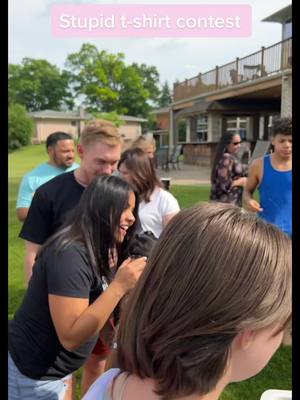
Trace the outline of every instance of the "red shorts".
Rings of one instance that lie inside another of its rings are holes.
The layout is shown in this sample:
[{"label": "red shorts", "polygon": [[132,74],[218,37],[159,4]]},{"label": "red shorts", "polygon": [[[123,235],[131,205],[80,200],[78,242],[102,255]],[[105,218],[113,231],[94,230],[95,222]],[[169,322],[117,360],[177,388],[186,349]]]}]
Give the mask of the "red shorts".
[{"label": "red shorts", "polygon": [[99,337],[94,348],[92,352],[92,354],[96,354],[105,358],[110,354],[111,350],[111,345],[114,337],[115,331],[115,329],[114,324],[112,318],[111,320],[110,318],[101,331],[100,330]]}]

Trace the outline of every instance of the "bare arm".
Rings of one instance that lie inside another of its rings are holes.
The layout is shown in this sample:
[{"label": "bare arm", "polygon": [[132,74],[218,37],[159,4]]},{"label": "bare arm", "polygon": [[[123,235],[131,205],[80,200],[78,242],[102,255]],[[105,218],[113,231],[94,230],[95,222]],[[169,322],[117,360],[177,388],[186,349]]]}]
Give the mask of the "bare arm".
[{"label": "bare arm", "polygon": [[247,182],[247,177],[242,177],[240,178],[239,178],[233,181],[231,187],[239,186],[241,187],[245,187]]},{"label": "bare arm", "polygon": [[174,213],[163,216],[163,226],[165,227],[170,221],[177,213],[178,212]]},{"label": "bare arm", "polygon": [[144,268],[146,261],[145,256],[134,260],[129,259],[125,260],[119,269],[113,281],[103,293],[98,298],[95,302],[89,305],[89,299],[85,298],[75,298],[49,294],[49,306],[51,315],[57,334],[62,345],[69,351],[73,351],[79,347],[92,337],[98,334],[123,296],[131,289],[133,288]]},{"label": "bare arm", "polygon": [[16,209],[16,213],[17,217],[20,222],[24,222],[25,218],[26,219],[28,212],[29,208],[21,207]]},{"label": "bare arm", "polygon": [[38,244],[29,241],[25,241],[25,280],[28,285],[28,283],[32,274],[32,270],[35,260],[37,253],[41,246]]},{"label": "bare arm", "polygon": [[252,162],[249,168],[248,177],[246,185],[244,188],[243,195],[243,203],[246,209],[250,211],[256,212],[261,211],[263,210],[258,202],[254,199],[253,198],[253,194],[260,182],[262,163],[261,159],[257,159]]}]

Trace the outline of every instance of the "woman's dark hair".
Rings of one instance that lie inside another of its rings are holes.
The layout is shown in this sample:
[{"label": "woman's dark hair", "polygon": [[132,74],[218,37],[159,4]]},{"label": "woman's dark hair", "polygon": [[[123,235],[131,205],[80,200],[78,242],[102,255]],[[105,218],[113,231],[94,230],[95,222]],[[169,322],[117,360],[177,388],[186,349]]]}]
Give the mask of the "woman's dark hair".
[{"label": "woman's dark hair", "polygon": [[237,133],[235,132],[225,132],[221,137],[217,147],[215,156],[213,164],[211,171],[211,182],[212,184],[215,180],[216,176],[216,168],[225,151],[226,151],[227,146],[231,143],[233,136],[237,135]]},{"label": "woman's dark hair", "polygon": [[122,153],[121,158],[118,164],[118,170],[124,162],[125,167],[130,171],[130,176],[132,184],[136,190],[139,196],[139,201],[143,200],[146,202],[150,202],[150,197],[156,187],[163,187],[155,172],[154,166],[152,161],[147,155],[144,151],[139,148],[130,148]]},{"label": "woman's dark hair", "polygon": [[117,243],[117,235],[119,228],[121,215],[124,210],[128,208],[129,194],[134,191],[130,184],[115,176],[104,175],[94,178],[93,180],[83,193],[77,206],[69,215],[67,220],[63,227],[47,241],[41,249],[39,255],[51,244],[55,241],[56,252],[76,242],[82,243],[86,247],[89,260],[96,274],[111,279],[111,271],[109,263],[110,252],[116,249],[118,253],[118,264],[123,261],[122,255],[127,247],[134,233],[138,217],[138,204],[137,200],[133,214],[135,218],[135,223],[129,228],[122,244]]}]

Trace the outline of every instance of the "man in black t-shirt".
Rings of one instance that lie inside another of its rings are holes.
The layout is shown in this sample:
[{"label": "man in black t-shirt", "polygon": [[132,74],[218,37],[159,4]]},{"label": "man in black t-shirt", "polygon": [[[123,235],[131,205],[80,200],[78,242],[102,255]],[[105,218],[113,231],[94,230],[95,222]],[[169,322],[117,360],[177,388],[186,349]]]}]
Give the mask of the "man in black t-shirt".
[{"label": "man in black t-shirt", "polygon": [[[32,273],[32,269],[36,255],[41,245],[54,233],[60,228],[67,216],[74,208],[77,204],[85,188],[92,180],[96,176],[104,173],[109,174],[116,170],[121,153],[122,139],[117,129],[114,124],[108,121],[98,120],[93,120],[84,129],[80,137],[80,141],[77,147],[78,154],[81,160],[80,165],[76,170],[57,177],[39,187],[35,193],[26,219],[20,232],[19,236],[25,240],[25,269],[26,281],[28,282]],[[101,359],[94,354],[94,358],[84,375],[83,387],[85,391],[96,376],[96,377],[103,367],[96,363]]]},{"label": "man in black t-shirt", "polygon": [[27,283],[29,280],[32,272],[32,268],[37,252],[40,247],[63,223],[67,215],[75,206],[78,202],[84,189],[92,180],[96,176],[105,173],[110,174],[117,168],[117,164],[120,158],[122,141],[117,129],[113,124],[107,121],[95,120],[86,126],[81,135],[80,142],[77,147],[78,154],[81,160],[79,168],[71,172],[54,178],[50,181],[40,186],[35,193],[26,219],[24,223],[19,236],[26,241],[25,252],[25,272]]}]

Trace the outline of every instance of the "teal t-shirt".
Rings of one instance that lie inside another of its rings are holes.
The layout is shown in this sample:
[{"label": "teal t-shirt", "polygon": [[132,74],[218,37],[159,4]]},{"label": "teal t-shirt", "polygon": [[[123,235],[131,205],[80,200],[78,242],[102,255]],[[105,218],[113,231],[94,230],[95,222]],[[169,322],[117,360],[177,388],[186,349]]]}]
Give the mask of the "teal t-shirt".
[{"label": "teal t-shirt", "polygon": [[63,173],[68,172],[74,170],[79,167],[79,164],[73,163],[71,167],[64,169],[56,167],[47,163],[43,163],[38,166],[31,171],[24,175],[19,188],[17,203],[16,208],[29,208],[34,194],[37,188],[48,181],[57,176]]}]

